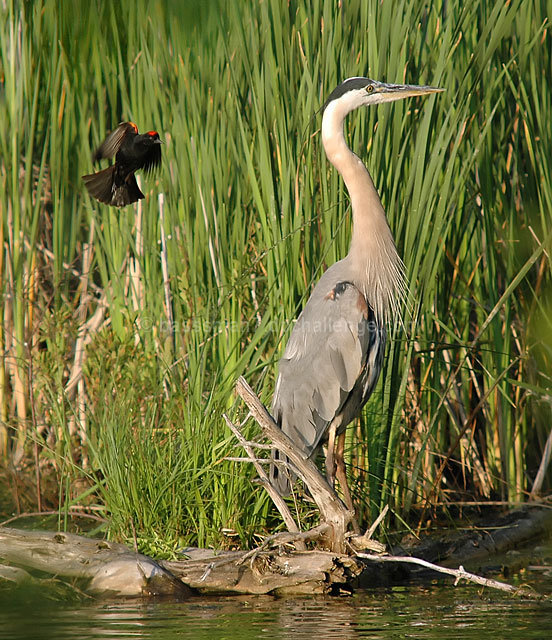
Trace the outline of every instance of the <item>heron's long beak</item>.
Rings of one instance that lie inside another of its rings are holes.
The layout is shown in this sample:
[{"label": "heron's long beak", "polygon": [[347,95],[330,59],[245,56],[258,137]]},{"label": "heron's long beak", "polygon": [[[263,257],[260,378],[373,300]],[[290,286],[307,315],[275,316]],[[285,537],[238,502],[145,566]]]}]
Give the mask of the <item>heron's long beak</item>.
[{"label": "heron's long beak", "polygon": [[398,84],[374,83],[374,95],[377,95],[379,99],[378,102],[386,102],[393,101],[409,97],[418,96],[433,93],[443,92],[444,89],[431,86],[403,85]]}]

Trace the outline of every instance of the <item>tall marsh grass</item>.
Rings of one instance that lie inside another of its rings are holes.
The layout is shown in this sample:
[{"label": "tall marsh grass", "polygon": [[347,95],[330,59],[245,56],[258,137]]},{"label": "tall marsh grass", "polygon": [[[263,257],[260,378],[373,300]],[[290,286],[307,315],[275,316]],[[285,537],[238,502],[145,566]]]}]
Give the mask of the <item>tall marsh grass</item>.
[{"label": "tall marsh grass", "polygon": [[[193,12],[185,2],[81,2],[77,15],[70,0],[0,1],[0,208],[0,276],[3,294],[0,323],[0,456],[13,487],[30,477],[25,493],[13,488],[20,510],[61,508],[62,517],[78,507],[106,517],[110,534],[168,554],[179,544],[246,544],[278,522],[250,467],[224,460],[237,452],[220,414],[243,420],[245,411],[233,394],[234,381],[242,373],[269,405],[277,362],[292,323],[324,268],[347,253],[351,227],[348,200],[341,181],[320,149],[318,108],[337,83],[352,75],[445,87],[444,95],[386,105],[351,115],[347,124],[349,143],[367,164],[382,198],[411,282],[411,312],[393,334],[380,385],[362,416],[349,431],[348,463],[361,519],[368,522],[388,502],[398,518],[416,523],[442,503],[491,498],[513,503],[551,489],[543,454],[549,433],[552,340],[550,278],[552,192],[550,123],[552,119],[550,0],[527,0],[426,3],[416,0],[383,3],[378,0],[206,3]],[[91,171],[90,150],[121,120],[133,120],[141,130],[158,129],[165,143],[163,170],[142,182],[146,200],[118,211],[88,199],[79,176]],[[301,517],[309,523],[308,505],[302,505]]]}]

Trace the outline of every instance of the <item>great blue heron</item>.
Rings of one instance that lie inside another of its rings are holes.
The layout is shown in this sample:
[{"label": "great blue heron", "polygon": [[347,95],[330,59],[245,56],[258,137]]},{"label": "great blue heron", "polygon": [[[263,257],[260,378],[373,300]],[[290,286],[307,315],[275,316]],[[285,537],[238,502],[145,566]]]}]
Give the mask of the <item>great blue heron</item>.
[{"label": "great blue heron", "polygon": [[[388,84],[361,77],[346,79],[333,91],[323,106],[322,141],[327,157],[343,178],[350,197],[353,222],[352,240],[346,257],[332,265],[320,278],[297,321],[280,362],[272,408],[274,418],[284,432],[305,456],[313,456],[322,444],[327,441],[326,475],[332,486],[337,476],[348,508],[353,509],[343,457],[345,429],[370,397],[380,374],[386,342],[386,326],[399,319],[407,288],[404,265],[399,255],[379,197],[370,175],[363,163],[348,147],[343,132],[345,117],[355,108],[442,91],[436,87]],[[290,476],[278,462],[279,454],[274,450],[270,479],[282,496],[290,492]]]}]

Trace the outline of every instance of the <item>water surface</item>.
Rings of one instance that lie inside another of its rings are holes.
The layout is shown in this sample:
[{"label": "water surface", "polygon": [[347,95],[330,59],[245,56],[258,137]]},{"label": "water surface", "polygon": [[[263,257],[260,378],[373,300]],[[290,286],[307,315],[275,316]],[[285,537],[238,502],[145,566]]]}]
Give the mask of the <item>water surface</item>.
[{"label": "water surface", "polygon": [[[21,640],[133,638],[168,640],[180,638],[249,640],[259,638],[309,640],[368,638],[499,639],[552,639],[552,601],[521,599],[501,592],[472,585],[453,586],[452,580],[440,579],[423,585],[399,586],[358,592],[350,597],[196,597],[184,602],[161,600],[124,601],[81,599],[77,602],[65,603],[52,595],[56,587],[55,580],[51,584],[51,593],[44,589],[0,590],[0,640]],[[542,594],[552,594],[552,566],[548,560],[510,575],[507,580],[512,584],[529,584]],[[542,555],[552,557],[552,546]]]},{"label": "water surface", "polygon": [[[186,602],[153,601],[101,602],[68,606],[44,599],[20,600],[0,610],[0,639],[80,639],[119,638],[169,639],[176,638],[251,639],[258,638],[322,640],[328,638],[502,638],[552,638],[552,602],[524,600],[474,587],[436,584],[423,587],[397,587],[385,590],[359,593],[351,597],[283,598],[262,597],[218,598],[195,598]],[[548,589],[552,594],[552,577]]]}]

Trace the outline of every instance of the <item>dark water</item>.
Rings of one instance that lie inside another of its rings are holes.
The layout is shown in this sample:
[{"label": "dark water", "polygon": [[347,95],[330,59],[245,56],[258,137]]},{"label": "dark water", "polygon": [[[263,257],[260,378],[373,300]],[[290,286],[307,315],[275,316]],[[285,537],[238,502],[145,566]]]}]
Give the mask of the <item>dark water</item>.
[{"label": "dark water", "polygon": [[[251,639],[258,638],[323,640],[329,638],[476,638],[480,639],[525,638],[552,638],[552,602],[517,599],[494,591],[480,591],[477,587],[445,585],[441,583],[422,587],[405,587],[360,593],[348,598],[297,598],[275,599],[269,597],[235,598],[199,598],[184,602],[92,602],[86,605],[68,606],[35,597],[23,598],[8,605],[3,598],[0,613],[0,638],[13,640],[26,639],[56,639],[145,638],[169,640],[173,638],[221,639]],[[538,582],[541,592],[552,593],[552,575],[545,580],[541,577]]]}]

